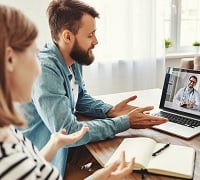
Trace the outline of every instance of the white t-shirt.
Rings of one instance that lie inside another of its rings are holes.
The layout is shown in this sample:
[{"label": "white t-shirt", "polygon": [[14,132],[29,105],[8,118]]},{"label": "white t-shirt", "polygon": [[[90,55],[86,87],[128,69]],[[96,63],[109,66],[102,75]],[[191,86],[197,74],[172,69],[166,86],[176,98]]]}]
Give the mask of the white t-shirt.
[{"label": "white t-shirt", "polygon": [[[74,101],[75,107],[78,99],[78,84],[76,82],[74,74],[72,69],[70,65],[69,68],[69,69],[72,75],[72,77],[71,82],[70,80],[72,90],[74,97]],[[74,110],[75,112],[75,108],[74,106]]]}]

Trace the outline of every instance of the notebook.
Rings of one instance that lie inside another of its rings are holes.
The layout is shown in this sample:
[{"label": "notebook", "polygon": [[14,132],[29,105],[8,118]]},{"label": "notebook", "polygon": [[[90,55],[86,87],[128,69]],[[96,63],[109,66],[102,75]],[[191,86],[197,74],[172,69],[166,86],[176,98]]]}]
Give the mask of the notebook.
[{"label": "notebook", "polygon": [[166,73],[163,87],[160,102],[159,109],[153,112],[152,114],[158,116],[166,117],[170,120],[168,122],[160,125],[153,126],[152,128],[158,130],[162,131],[179,136],[183,138],[187,139],[191,138],[200,133],[200,71],[193,70],[189,69],[184,69],[168,67]]},{"label": "notebook", "polygon": [[117,148],[116,150],[108,160],[104,166],[111,164],[115,161],[118,160],[122,151],[125,151],[126,156],[125,159],[126,164],[130,163],[131,158],[135,157],[134,170],[143,170],[143,173],[146,172],[163,175],[188,179],[192,179],[193,175],[195,159],[195,148],[180,145],[159,143],[154,140],[150,138],[144,137],[136,137],[134,138],[125,138]]}]

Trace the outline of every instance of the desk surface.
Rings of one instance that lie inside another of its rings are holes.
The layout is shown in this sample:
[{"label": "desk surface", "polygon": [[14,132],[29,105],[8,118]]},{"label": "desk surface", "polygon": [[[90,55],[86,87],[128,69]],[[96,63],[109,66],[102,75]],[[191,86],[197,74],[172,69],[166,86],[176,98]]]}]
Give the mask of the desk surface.
[{"label": "desk surface", "polygon": [[[196,157],[194,173],[194,180],[200,179],[200,135],[197,136],[189,140],[187,140],[171,135],[164,133],[151,129],[130,129],[122,133],[117,134],[115,138],[111,140],[107,140],[95,143],[93,143],[86,145],[86,146],[90,152],[96,159],[100,164],[102,167],[106,163],[111,156],[124,138],[127,137],[149,137],[157,141],[157,142],[177,144],[194,147],[196,151]],[[127,98],[133,95],[137,95],[138,97],[136,100],[130,103],[134,105],[141,106],[154,105],[155,108],[158,108],[161,94],[161,90],[159,89],[150,89],[148,90],[136,91],[105,95],[100,96],[96,96],[97,99],[101,99],[105,102],[107,102],[114,105],[115,104],[119,102],[123,99]],[[163,180],[180,179],[178,178],[174,178],[163,176],[147,174],[146,176],[145,174],[145,179],[151,179],[155,180],[156,179]],[[133,173],[126,179],[133,179],[137,180],[141,179],[141,175],[138,173]]]}]

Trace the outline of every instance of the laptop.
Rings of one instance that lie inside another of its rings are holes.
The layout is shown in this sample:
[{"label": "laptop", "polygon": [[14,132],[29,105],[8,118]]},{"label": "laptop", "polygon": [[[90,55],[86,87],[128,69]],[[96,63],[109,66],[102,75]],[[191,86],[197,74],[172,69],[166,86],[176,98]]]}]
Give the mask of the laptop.
[{"label": "laptop", "polygon": [[[153,115],[164,117],[168,117],[169,121],[163,124],[154,126],[151,128],[165,132],[187,139],[189,139],[199,134],[200,132],[200,106],[198,101],[200,101],[198,97],[200,93],[200,71],[193,70],[189,69],[184,69],[168,67],[166,73],[160,101],[159,109],[153,112]],[[189,82],[194,85],[192,91],[186,88],[189,84]],[[186,105],[184,102],[183,104],[184,98],[188,101],[194,101],[190,105]],[[198,81],[194,82],[196,78],[191,78],[191,76],[196,77]],[[181,95],[186,96],[181,98]],[[187,89],[189,91],[186,93]],[[182,90],[182,95],[181,93]]]}]

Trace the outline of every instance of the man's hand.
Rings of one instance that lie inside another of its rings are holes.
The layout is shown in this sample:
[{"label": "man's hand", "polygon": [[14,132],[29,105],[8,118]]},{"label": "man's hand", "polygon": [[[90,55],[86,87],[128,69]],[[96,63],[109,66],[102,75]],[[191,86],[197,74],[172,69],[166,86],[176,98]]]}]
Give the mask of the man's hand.
[{"label": "man's hand", "polygon": [[187,108],[193,108],[194,107],[194,103],[191,102],[187,104]]},{"label": "man's hand", "polygon": [[127,114],[131,111],[137,108],[136,106],[132,106],[128,104],[130,102],[136,99],[138,97],[135,95],[133,96],[132,96],[122,101],[109,110],[107,114],[108,117],[116,117]]},{"label": "man's hand", "polygon": [[183,107],[187,107],[187,106],[186,102],[182,101],[180,101],[180,106]]},{"label": "man's hand", "polygon": [[128,116],[130,120],[131,128],[138,129],[150,128],[151,127],[155,125],[157,125],[167,122],[167,120],[166,118],[158,117],[150,115],[148,111],[152,110],[153,108],[153,106],[150,106],[142,108],[137,108],[129,113],[128,112]]}]

